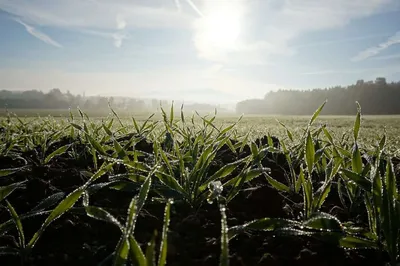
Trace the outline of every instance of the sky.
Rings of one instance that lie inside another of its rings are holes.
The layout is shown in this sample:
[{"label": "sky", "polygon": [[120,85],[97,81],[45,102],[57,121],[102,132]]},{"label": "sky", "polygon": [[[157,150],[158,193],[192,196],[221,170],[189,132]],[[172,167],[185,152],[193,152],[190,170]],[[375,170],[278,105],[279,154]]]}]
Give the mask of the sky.
[{"label": "sky", "polygon": [[249,98],[261,98],[270,91],[281,89],[308,89],[353,84],[359,79],[372,80],[383,75],[389,81],[400,81],[400,0],[178,0],[0,0],[0,89],[17,90],[37,89],[44,91],[56,88],[76,94],[111,96],[122,96],[228,104]]}]

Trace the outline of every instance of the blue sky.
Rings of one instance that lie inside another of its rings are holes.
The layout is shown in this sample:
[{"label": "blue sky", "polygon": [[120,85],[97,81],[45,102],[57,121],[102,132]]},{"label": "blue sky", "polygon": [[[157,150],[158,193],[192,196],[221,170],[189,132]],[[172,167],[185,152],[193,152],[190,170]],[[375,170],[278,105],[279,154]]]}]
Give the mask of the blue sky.
[{"label": "blue sky", "polygon": [[57,87],[64,91],[89,95],[123,96],[170,99],[215,103],[232,103],[245,98],[261,98],[269,91],[279,89],[303,89],[353,84],[357,79],[372,80],[379,76],[384,76],[390,81],[400,81],[400,0],[337,0],[333,1],[315,0],[92,0],[0,0],[0,89],[20,90],[27,89],[37,89],[45,91]]}]

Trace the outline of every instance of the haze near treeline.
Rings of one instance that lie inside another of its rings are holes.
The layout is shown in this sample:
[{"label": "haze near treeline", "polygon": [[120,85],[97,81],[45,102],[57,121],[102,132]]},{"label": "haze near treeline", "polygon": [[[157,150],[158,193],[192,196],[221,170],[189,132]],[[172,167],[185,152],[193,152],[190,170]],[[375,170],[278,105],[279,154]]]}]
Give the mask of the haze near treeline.
[{"label": "haze near treeline", "polygon": [[[355,102],[359,102],[362,106],[364,114],[378,115],[391,114],[400,114],[400,82],[387,83],[386,79],[381,76],[372,81],[358,80],[355,84],[347,86],[338,86],[330,88],[307,90],[282,90],[266,93],[263,99],[249,99],[236,103],[234,110],[219,105],[192,103],[175,102],[174,106],[184,104],[185,111],[198,111],[213,112],[216,108],[219,112],[227,113],[267,115],[273,114],[284,115],[311,115],[317,106],[325,101],[328,101],[322,113],[330,115],[352,115],[356,113]],[[112,97],[74,95],[69,92],[63,93],[58,89],[53,89],[47,93],[35,90],[16,93],[11,91],[0,91],[0,105],[13,109],[57,109],[80,108],[87,110],[105,111],[109,106],[117,110],[135,112],[148,112],[157,111],[160,107],[169,108],[173,103],[165,100],[154,99],[143,99]]]}]

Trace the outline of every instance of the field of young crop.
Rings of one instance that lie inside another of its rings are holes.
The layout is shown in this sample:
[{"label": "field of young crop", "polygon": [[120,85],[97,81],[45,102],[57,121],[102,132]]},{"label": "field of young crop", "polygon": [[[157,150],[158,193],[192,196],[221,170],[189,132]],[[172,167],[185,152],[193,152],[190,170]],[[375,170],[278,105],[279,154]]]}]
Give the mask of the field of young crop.
[{"label": "field of young crop", "polygon": [[109,117],[93,118],[80,111],[65,118],[44,117],[40,118],[26,117],[20,118],[11,114],[0,119],[0,265],[137,265],[141,266],[186,265],[386,265],[400,265],[400,201],[399,190],[400,165],[399,148],[400,117],[364,117],[360,106],[356,105],[357,114],[353,117],[318,117],[323,105],[310,117],[219,117],[215,115],[188,115],[182,110],[161,110],[160,114],[147,118],[121,118],[112,109]]}]

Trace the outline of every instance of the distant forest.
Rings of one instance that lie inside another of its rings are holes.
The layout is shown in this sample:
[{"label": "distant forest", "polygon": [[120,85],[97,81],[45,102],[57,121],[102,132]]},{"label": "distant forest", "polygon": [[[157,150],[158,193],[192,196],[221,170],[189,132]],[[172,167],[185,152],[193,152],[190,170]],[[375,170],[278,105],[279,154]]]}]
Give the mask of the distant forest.
[{"label": "distant forest", "polygon": [[310,115],[326,100],[328,101],[321,114],[330,115],[354,115],[357,111],[355,102],[357,101],[361,104],[363,114],[378,115],[400,114],[400,82],[387,83],[385,78],[380,77],[373,81],[364,82],[364,80],[358,80],[355,84],[345,87],[340,86],[322,89],[304,90],[281,90],[267,93],[263,99],[251,99],[239,102],[236,106],[236,112],[240,114],[271,114],[294,115]]},{"label": "distant forest", "polygon": [[[65,94],[59,88],[55,88],[46,93],[36,90],[18,91],[0,90],[0,108],[15,109],[75,109],[78,107],[84,110],[108,110],[109,102],[114,110],[122,110],[132,112],[152,112],[157,110],[161,106],[167,110],[171,107],[171,102],[163,100],[153,99],[146,100],[127,97],[111,97],[95,96],[75,95],[71,94],[68,90]],[[215,110],[216,106],[207,104],[191,103],[193,104],[185,104],[185,110],[192,111],[205,111],[210,112]],[[182,103],[174,102],[176,106],[180,105]]]}]

